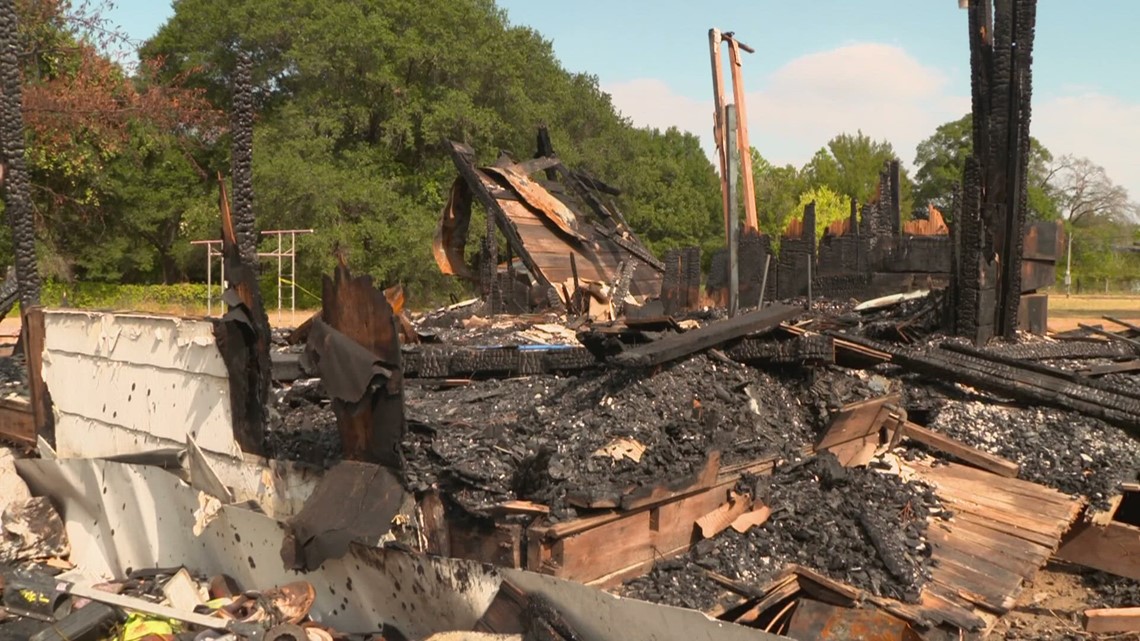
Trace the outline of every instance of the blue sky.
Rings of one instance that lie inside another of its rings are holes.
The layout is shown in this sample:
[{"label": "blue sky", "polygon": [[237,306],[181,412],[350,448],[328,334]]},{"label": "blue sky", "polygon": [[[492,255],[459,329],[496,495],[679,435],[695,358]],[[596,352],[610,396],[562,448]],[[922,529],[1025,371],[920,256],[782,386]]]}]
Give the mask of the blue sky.
[{"label": "blue sky", "polygon": [[[804,0],[778,3],[770,0],[722,0],[714,4],[687,0],[578,0],[558,3],[533,0],[498,0],[512,22],[533,27],[553,42],[555,52],[568,70],[594,74],[622,112],[640,126],[676,126],[710,138],[711,90],[707,29],[713,26],[735,34],[758,51],[745,57],[744,66],[752,142],[769,160],[801,165],[834,134],[857,129],[891,142],[905,162],[913,159],[915,145],[941,123],[958,117],[969,110],[968,52],[965,13],[955,0]],[[1135,0],[1040,0],[1035,45],[1033,134],[1056,154],[1071,153],[1088,157],[1107,168],[1111,176],[1140,198],[1140,80],[1133,68],[1140,62],[1140,39],[1134,35],[1140,20],[1140,3]],[[146,40],[173,12],[166,0],[119,0],[109,17],[135,39]]]}]

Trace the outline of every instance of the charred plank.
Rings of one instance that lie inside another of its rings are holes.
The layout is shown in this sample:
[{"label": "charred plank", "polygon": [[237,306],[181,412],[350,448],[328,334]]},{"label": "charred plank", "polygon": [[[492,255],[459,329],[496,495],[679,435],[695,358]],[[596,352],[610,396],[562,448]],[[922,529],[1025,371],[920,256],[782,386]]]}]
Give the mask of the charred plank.
[{"label": "charred plank", "polygon": [[774,305],[731,318],[714,322],[683,334],[674,334],[652,343],[627,350],[615,357],[615,362],[626,367],[650,367],[714,347],[742,337],[772,329],[802,313],[800,308],[783,305]]}]

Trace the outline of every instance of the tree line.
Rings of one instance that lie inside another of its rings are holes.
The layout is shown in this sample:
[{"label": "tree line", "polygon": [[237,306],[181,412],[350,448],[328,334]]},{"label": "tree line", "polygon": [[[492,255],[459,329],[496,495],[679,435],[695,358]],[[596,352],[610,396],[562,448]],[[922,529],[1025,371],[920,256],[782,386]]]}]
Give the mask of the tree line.
[{"label": "tree line", "polygon": [[[466,142],[489,164],[505,149],[521,160],[534,154],[536,125],[546,124],[562,160],[621,189],[616,205],[653,251],[699,244],[708,254],[723,243],[719,179],[696,134],[636,127],[619,113],[594,76],[567,72],[557,61],[550,41],[529,27],[513,25],[493,0],[332,2],[316,0],[178,0],[173,17],[140,49],[138,65],[120,65],[106,54],[121,37],[98,11],[56,0],[17,0],[27,142],[41,272],[54,281],[170,283],[205,279],[204,249],[189,242],[218,237],[217,175],[229,175],[231,78],[239,53],[249,55],[254,88],[254,206],[260,228],[315,229],[316,234],[299,238],[298,271],[302,286],[313,290],[339,250],[382,283],[403,283],[414,299],[425,303],[461,293],[459,284],[438,274],[430,252],[434,228],[455,172],[440,143],[445,138]],[[802,167],[775,165],[752,150],[758,215],[764,232],[779,235],[807,202],[816,201],[819,225],[848,216],[850,199],[866,202],[874,192],[883,161],[900,158],[890,144],[857,132],[836,134]],[[1053,155],[1034,140],[1029,202],[1035,219],[1064,219],[1079,237],[1100,239],[1073,255],[1089,268],[1105,269],[1105,237],[1132,242],[1137,212],[1126,191],[1089,159]],[[949,218],[971,137],[969,116],[941,126],[916,149],[913,172],[903,172],[903,215],[923,215],[929,202]],[[0,257],[11,260],[10,237],[2,234]]]}]

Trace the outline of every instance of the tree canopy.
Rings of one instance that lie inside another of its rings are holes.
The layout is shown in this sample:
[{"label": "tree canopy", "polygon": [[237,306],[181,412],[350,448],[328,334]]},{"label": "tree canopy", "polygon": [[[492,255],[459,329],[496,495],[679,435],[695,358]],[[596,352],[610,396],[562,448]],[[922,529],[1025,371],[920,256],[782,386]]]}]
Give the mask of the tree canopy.
[{"label": "tree canopy", "polygon": [[[205,249],[190,242],[218,237],[217,175],[230,173],[230,78],[239,52],[251,57],[254,88],[254,207],[260,229],[315,229],[315,235],[299,237],[298,274],[301,285],[313,291],[341,249],[355,266],[386,284],[403,283],[415,305],[457,294],[460,284],[437,273],[430,246],[440,209],[456,172],[443,146],[444,138],[468,143],[489,164],[505,150],[520,160],[534,153],[536,126],[548,125],[555,151],[569,165],[594,175],[622,190],[614,203],[653,251],[697,244],[708,254],[724,244],[717,173],[694,133],[638,128],[618,112],[593,75],[565,71],[554,54],[551,42],[533,29],[511,24],[494,0],[325,2],[314,0],[177,0],[173,17],[140,49],[138,64],[124,65],[106,54],[123,39],[100,15],[98,4],[50,0],[14,0],[20,19],[19,44],[29,173],[41,272],[56,280],[140,283],[205,280]],[[837,133],[804,166],[775,165],[752,149],[759,227],[776,238],[814,200],[819,228],[848,215],[850,198],[865,203],[873,197],[883,164],[898,157],[891,144],[858,131]],[[1064,218],[1075,226],[1130,225],[1136,210],[1127,193],[1090,159],[1053,156],[1034,139],[1029,198],[1036,218]],[[969,116],[943,125],[916,149],[915,186],[902,170],[902,215],[933,202],[948,216],[970,143]],[[1,235],[0,256],[11,254],[9,235]]]},{"label": "tree canopy", "polygon": [[184,74],[222,109],[228,99],[228,74],[237,48],[251,53],[259,107],[254,150],[255,208],[262,228],[313,228],[318,232],[306,241],[301,266],[314,275],[331,265],[333,247],[347,247],[354,263],[386,282],[403,282],[415,295],[445,291],[452,284],[431,268],[431,236],[455,170],[440,143],[445,138],[470,144],[489,163],[504,149],[522,158],[533,153],[536,125],[548,124],[555,149],[567,163],[603,177],[625,192],[619,205],[652,248],[659,250],[682,244],[705,242],[718,227],[717,177],[696,136],[679,132],[639,130],[619,115],[593,76],[569,73],[559,65],[549,42],[532,29],[511,25],[491,0],[466,0],[426,4],[409,0],[333,3],[310,0],[246,0],[221,4],[207,0],[180,0],[174,16],[143,49],[144,59],[166,59],[167,74]]},{"label": "tree canopy", "polygon": [[[966,158],[972,153],[972,114],[966,114],[963,118],[940,125],[931,136],[918,144],[914,161],[916,184],[914,198],[919,207],[931,204],[940,209],[947,218],[951,217],[953,197],[961,187]],[[1050,181],[1053,176],[1052,155],[1036,138],[1030,137],[1029,176],[1027,182],[1030,217],[1037,220],[1055,220],[1059,215],[1056,198]]]}]

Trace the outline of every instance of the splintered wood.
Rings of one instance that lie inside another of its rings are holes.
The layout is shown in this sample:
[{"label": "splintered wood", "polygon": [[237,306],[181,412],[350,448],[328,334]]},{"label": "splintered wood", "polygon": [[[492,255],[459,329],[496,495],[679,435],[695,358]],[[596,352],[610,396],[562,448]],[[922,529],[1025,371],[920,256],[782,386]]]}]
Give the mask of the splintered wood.
[{"label": "splintered wood", "polygon": [[696,525],[703,538],[710,538],[718,534],[736,523],[750,508],[752,504],[750,495],[730,491],[728,495],[728,500],[716,509],[698,519]]},{"label": "splintered wood", "polygon": [[816,446],[816,451],[828,451],[835,455],[841,464],[846,467],[866,465],[871,459],[879,446],[881,430],[890,417],[893,410],[893,404],[899,402],[898,393],[851,404],[840,409],[827,430]]},{"label": "splintered wood", "polygon": [[1119,520],[1117,516],[1126,512],[1121,506],[1126,499],[1140,502],[1140,486],[1133,484],[1124,487],[1122,493],[1111,498],[1107,509],[1092,513],[1072,528],[1056,555],[1059,559],[1135,580],[1140,580],[1140,525]]},{"label": "splintered wood", "polygon": [[1140,607],[1133,607],[1129,608],[1101,609],[1092,609],[1084,611],[1085,621],[1085,631],[1092,633],[1119,633],[1140,632]]}]

